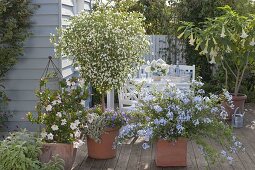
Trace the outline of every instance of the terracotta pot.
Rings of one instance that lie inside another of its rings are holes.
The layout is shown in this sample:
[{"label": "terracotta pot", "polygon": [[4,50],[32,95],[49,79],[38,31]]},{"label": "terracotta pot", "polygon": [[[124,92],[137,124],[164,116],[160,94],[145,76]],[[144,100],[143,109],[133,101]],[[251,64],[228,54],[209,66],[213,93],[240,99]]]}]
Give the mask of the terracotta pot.
[{"label": "terracotta pot", "polygon": [[161,81],[161,76],[153,76],[153,81]]},{"label": "terracotta pot", "polygon": [[234,105],[234,109],[233,109],[225,102],[222,104],[226,111],[227,111],[228,115],[228,119],[231,120],[235,110],[236,110],[237,107],[239,107],[239,110],[242,114],[244,111],[244,107],[245,101],[247,98],[247,96],[243,94],[239,94],[236,96],[232,94],[231,93],[232,97],[232,100]]},{"label": "terracotta pot", "polygon": [[73,148],[73,144],[55,143],[45,143],[47,144],[43,144],[42,149],[41,148],[42,152],[40,156],[39,155],[39,160],[44,163],[47,163],[51,160],[52,156],[57,155],[65,161],[65,165],[64,168],[65,170],[69,170],[72,168],[72,164],[73,165],[77,150],[76,148]]},{"label": "terracotta pot", "polygon": [[172,141],[168,141],[164,140],[161,139],[157,141],[156,146],[156,155],[155,162],[156,160],[156,165],[161,167],[180,166],[187,166],[187,139],[185,138],[179,138],[176,142]]},{"label": "terracotta pot", "polygon": [[116,149],[113,148],[113,146],[115,139],[117,136],[119,132],[119,129],[107,128],[104,133],[101,137],[101,142],[99,143],[95,142],[94,140],[89,137],[87,137],[87,144],[88,152],[88,156],[95,159],[107,159],[114,158],[116,155]]}]

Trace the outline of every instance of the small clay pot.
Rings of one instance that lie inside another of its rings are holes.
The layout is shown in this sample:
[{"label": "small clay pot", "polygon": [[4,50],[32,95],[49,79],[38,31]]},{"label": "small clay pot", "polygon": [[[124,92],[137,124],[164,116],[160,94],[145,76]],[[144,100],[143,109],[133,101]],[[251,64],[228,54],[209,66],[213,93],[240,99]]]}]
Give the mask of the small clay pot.
[{"label": "small clay pot", "polygon": [[73,148],[73,144],[55,143],[46,143],[45,145],[44,143],[41,149],[42,152],[40,156],[39,155],[39,160],[44,163],[48,163],[52,158],[52,156],[59,155],[59,157],[63,159],[65,162],[64,170],[71,170],[72,166],[74,162],[77,150],[76,148]]},{"label": "small clay pot", "polygon": [[187,166],[187,139],[185,138],[180,138],[176,141],[170,141],[159,139],[156,144],[156,156],[155,160],[156,162],[156,166],[164,167],[181,166]]},{"label": "small clay pot", "polygon": [[110,159],[115,157],[116,155],[116,150],[113,146],[115,139],[117,136],[119,132],[119,129],[113,128],[107,128],[103,134],[102,134],[100,143],[95,142],[94,140],[87,136],[87,141],[88,155],[90,158],[99,159]]},{"label": "small clay pot", "polygon": [[247,98],[247,96],[243,94],[238,94],[236,97],[234,94],[230,94],[232,95],[232,99],[234,107],[234,109],[233,109],[225,102],[222,103],[222,105],[225,109],[228,114],[228,115],[227,119],[230,120],[232,119],[232,115],[233,115],[237,107],[239,107],[239,111],[242,113],[244,113],[244,105]]}]

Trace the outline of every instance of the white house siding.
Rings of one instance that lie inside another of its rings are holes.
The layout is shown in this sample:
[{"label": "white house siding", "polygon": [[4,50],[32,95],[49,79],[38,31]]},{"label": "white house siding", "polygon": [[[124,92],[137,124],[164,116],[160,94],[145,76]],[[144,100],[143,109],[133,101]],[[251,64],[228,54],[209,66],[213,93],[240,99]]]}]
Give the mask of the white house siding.
[{"label": "white house siding", "polygon": [[[11,100],[7,108],[9,111],[13,112],[13,117],[9,118],[9,122],[7,124],[7,131],[12,131],[18,128],[26,128],[29,130],[35,130],[38,128],[36,126],[31,124],[26,118],[26,112],[35,112],[36,97],[34,94],[35,90],[39,88],[39,80],[45,68],[48,61],[48,56],[54,56],[54,50],[49,40],[50,36],[50,33],[56,33],[56,27],[60,26],[59,15],[59,4],[60,0],[33,0],[32,3],[39,6],[34,12],[34,14],[31,19],[32,23],[31,28],[32,36],[24,43],[24,55],[19,57],[17,63],[7,74],[4,81],[4,85],[8,96]],[[60,67],[61,63],[59,59],[54,59],[56,65]]]}]

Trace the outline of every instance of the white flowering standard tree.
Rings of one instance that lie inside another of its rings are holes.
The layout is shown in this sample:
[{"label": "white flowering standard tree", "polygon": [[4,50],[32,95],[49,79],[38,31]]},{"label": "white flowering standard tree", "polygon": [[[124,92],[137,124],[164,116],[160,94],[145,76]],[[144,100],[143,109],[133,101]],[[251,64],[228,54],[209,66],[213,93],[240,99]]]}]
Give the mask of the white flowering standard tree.
[{"label": "white flowering standard tree", "polygon": [[223,7],[218,7],[226,13],[218,18],[209,19],[205,22],[203,24],[204,27],[201,29],[197,27],[192,23],[184,22],[183,26],[179,27],[180,34],[179,38],[189,39],[189,44],[194,46],[195,49],[201,51],[200,54],[207,56],[211,64],[220,63],[224,69],[226,74],[225,75],[226,88],[228,85],[228,73],[232,74],[235,79],[234,96],[237,96],[246,70],[247,66],[255,60],[255,15],[249,14],[251,15],[243,16],[232,10],[229,6]]},{"label": "white flowering standard tree", "polygon": [[120,12],[116,9],[109,7],[98,7],[96,11],[92,11],[92,13],[88,13],[84,12],[72,18],[70,26],[68,28],[59,30],[59,35],[52,39],[55,42],[56,54],[60,56],[74,56],[75,62],[79,65],[81,69],[80,71],[82,76],[86,82],[90,82],[95,89],[102,94],[102,107],[105,111],[104,94],[113,88],[118,88],[126,81],[128,74],[132,74],[142,62],[142,56],[147,52],[149,45],[142,23],[144,19],[141,14],[134,12]]}]

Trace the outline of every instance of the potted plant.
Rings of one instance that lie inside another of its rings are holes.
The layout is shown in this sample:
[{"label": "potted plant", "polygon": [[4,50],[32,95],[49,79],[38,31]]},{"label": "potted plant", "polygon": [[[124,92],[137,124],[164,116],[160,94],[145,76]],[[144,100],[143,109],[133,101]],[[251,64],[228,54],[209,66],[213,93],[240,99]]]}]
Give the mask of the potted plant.
[{"label": "potted plant", "polygon": [[181,32],[179,38],[183,37],[184,39],[188,39],[190,45],[193,45],[196,50],[201,50],[200,54],[204,55],[207,57],[211,64],[219,63],[225,71],[225,85],[228,89],[228,78],[230,73],[235,80],[234,90],[231,95],[233,96],[234,108],[231,112],[233,112],[238,106],[243,113],[244,107],[244,103],[247,97],[243,94],[240,94],[239,92],[244,76],[245,72],[247,68],[255,59],[254,54],[255,56],[255,16],[251,14],[246,16],[241,15],[234,11],[228,6],[223,7],[218,7],[226,13],[221,16],[214,18],[210,18],[203,23],[203,28],[196,27],[193,23],[187,22],[183,22],[183,25],[177,30]]},{"label": "potted plant", "polygon": [[74,56],[75,64],[80,65],[80,72],[86,83],[87,82],[101,94],[101,105],[103,112],[105,109],[105,96],[106,92],[114,88],[119,89],[127,79],[128,75],[136,72],[137,69],[143,61],[142,56],[149,50],[149,42],[142,25],[143,17],[140,13],[132,12],[120,11],[117,9],[111,7],[99,5],[97,8],[90,13],[83,12],[78,15],[73,17],[71,20],[70,26],[65,29],[60,29],[58,35],[52,36],[52,42],[54,42],[57,56]]},{"label": "potted plant", "polygon": [[83,127],[81,131],[85,134],[87,138],[88,156],[92,158],[99,159],[108,159],[112,158],[116,156],[115,139],[118,135],[120,127],[121,129],[122,125],[124,125],[128,118],[125,113],[121,113],[113,110],[109,110],[107,109],[103,112],[100,106],[96,106],[96,107],[88,109],[82,114],[80,116],[81,123],[83,124]]},{"label": "potted plant", "polygon": [[65,79],[59,82],[60,90],[52,90],[46,87],[47,82],[47,78],[40,80],[40,90],[36,91],[36,95],[39,99],[36,108],[38,115],[34,117],[31,112],[27,114],[28,119],[32,122],[42,125],[43,129],[42,128],[41,136],[44,142],[42,149],[42,153],[40,156],[40,160],[43,162],[48,162],[51,158],[52,155],[59,155],[65,162],[65,169],[69,170],[72,166],[76,153],[77,148],[82,144],[80,137],[81,136],[80,127],[79,115],[84,109],[85,101],[84,101],[87,97],[87,90],[85,86],[79,86],[79,78],[72,78],[66,81]]},{"label": "potted plant", "polygon": [[156,81],[160,81],[162,76],[166,76],[169,70],[169,66],[164,60],[160,59],[156,60],[152,60],[151,64],[149,61],[147,62],[148,66],[145,68],[145,72],[150,73],[152,73],[153,77],[153,80]]},{"label": "potted plant", "polygon": [[63,160],[58,157],[53,155],[52,159],[53,160],[47,163],[43,163],[38,160],[38,157],[41,151],[42,143],[42,141],[40,137],[39,137],[35,134],[30,133],[25,130],[21,130],[16,132],[10,133],[10,135],[0,142],[0,169],[11,170],[26,170],[30,169],[43,170],[62,170],[63,168],[63,164],[64,164]]},{"label": "potted plant", "polygon": [[[133,112],[133,116],[127,125],[122,128],[118,137],[120,145],[126,138],[134,137],[135,136],[144,138],[145,142],[141,145],[146,150],[149,146],[149,142],[154,141],[156,142],[156,154],[155,158],[157,166],[187,166],[187,140],[193,140],[200,146],[202,153],[208,161],[209,160],[214,161],[222,156],[226,157],[230,162],[232,161],[231,152],[234,154],[238,149],[242,149],[242,144],[232,136],[232,130],[229,125],[224,123],[227,113],[221,106],[220,101],[223,100],[227,100],[224,95],[218,96],[210,93],[210,96],[206,96],[201,88],[203,83],[194,80],[189,91],[181,91],[174,86],[168,86],[164,91],[148,93],[141,99],[141,103],[137,111]],[[224,149],[218,153],[208,142],[208,139],[222,144]]]}]

